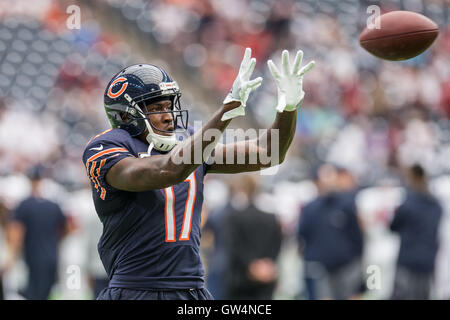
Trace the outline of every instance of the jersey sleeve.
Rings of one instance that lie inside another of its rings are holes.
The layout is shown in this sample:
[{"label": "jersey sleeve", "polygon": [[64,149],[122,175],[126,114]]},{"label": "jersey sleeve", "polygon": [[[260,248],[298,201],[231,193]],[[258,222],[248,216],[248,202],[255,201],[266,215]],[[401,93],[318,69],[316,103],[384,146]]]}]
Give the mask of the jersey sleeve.
[{"label": "jersey sleeve", "polygon": [[83,155],[83,160],[87,175],[90,180],[93,191],[96,192],[101,200],[107,200],[114,196],[114,195],[118,190],[111,186],[106,181],[106,175],[108,171],[114,164],[126,157],[134,156],[131,151],[131,147],[126,141],[122,141],[120,140],[101,140],[92,142],[87,146]]}]

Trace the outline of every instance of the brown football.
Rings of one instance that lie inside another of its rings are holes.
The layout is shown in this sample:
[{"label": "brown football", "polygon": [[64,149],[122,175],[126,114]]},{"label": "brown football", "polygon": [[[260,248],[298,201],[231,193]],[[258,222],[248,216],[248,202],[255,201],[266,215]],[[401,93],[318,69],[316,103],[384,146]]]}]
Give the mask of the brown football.
[{"label": "brown football", "polygon": [[437,24],[428,18],[418,13],[407,11],[392,11],[376,18],[374,26],[379,26],[379,29],[366,27],[361,34],[359,40],[362,47],[370,53],[379,58],[394,61],[406,60],[415,57],[423,52],[432,44],[439,34],[439,30]]}]

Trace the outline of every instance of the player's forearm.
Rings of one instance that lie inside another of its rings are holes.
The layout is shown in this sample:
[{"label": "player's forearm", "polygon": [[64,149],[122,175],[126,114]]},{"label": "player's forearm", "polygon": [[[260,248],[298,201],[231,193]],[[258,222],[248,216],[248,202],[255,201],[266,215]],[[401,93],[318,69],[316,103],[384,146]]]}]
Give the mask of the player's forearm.
[{"label": "player's forearm", "polygon": [[[224,145],[220,145],[216,150],[216,156],[218,154],[228,158],[229,153],[234,155],[232,164],[228,163],[224,164],[224,158],[218,163],[213,163],[209,168],[208,172],[215,173],[234,173],[258,171],[282,163],[284,159],[295,134],[296,122],[296,111],[288,112],[286,111],[282,113],[278,113],[273,125],[262,135],[258,139],[241,141]],[[276,147],[272,151],[272,145]],[[250,159],[256,159],[255,163]],[[271,140],[276,138],[276,142]],[[261,155],[266,155],[263,159]]]},{"label": "player's forearm", "polygon": [[[239,106],[240,102],[231,102],[215,112],[211,118],[202,128],[183,143],[176,146],[167,156],[167,160],[166,167],[168,172],[173,172],[174,176],[174,183],[178,183],[183,181],[199,166],[205,161],[207,156],[209,156],[219,141],[220,137],[216,134],[208,135],[208,131],[222,134],[232,120],[221,121],[221,119],[224,113],[233,109]],[[188,159],[188,161],[180,161],[183,159]],[[209,135],[211,139],[206,139]],[[201,154],[201,158],[197,157]]]},{"label": "player's forearm", "polygon": [[280,158],[280,162],[283,162],[290,146],[294,138],[296,129],[297,121],[297,110],[289,112],[277,113],[277,117],[274,124],[275,128],[279,130],[279,142]]},{"label": "player's forearm", "polygon": [[[278,141],[274,141],[278,146],[278,159],[279,159],[278,163],[276,161],[272,161],[271,164],[277,164],[283,162],[285,158],[289,148],[295,135],[296,126],[297,122],[297,110],[289,112],[277,112],[276,118],[272,125],[268,130],[265,135],[261,136],[258,141],[258,145],[261,145],[262,141],[266,144],[267,152],[274,160],[276,155],[272,154],[272,140],[271,142],[272,136],[278,137]],[[278,135],[273,135],[273,130],[278,130]]]}]

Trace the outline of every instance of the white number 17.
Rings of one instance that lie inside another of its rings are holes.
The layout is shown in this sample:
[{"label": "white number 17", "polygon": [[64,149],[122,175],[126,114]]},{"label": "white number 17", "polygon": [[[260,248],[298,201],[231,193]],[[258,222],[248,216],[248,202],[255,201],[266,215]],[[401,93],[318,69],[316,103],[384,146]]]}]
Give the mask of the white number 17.
[{"label": "white number 17", "polygon": [[[183,182],[189,182],[188,196],[186,200],[184,213],[183,224],[181,232],[179,239],[181,241],[185,241],[189,240],[190,233],[191,229],[192,218],[195,201],[196,193],[196,183],[195,172],[191,172],[193,173]],[[165,242],[176,242],[176,231],[175,212],[174,208],[175,204],[175,197],[173,188],[172,186],[164,189],[165,199]]]}]

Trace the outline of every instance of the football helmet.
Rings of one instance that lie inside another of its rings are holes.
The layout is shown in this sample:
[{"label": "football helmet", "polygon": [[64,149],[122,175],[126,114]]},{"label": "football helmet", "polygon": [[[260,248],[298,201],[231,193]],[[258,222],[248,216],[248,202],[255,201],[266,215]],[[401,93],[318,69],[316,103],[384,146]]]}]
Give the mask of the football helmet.
[{"label": "football helmet", "polygon": [[[107,85],[104,95],[104,107],[110,123],[113,128],[120,128],[129,132],[134,137],[143,134],[147,128],[148,132],[146,139],[150,145],[149,149],[154,148],[160,151],[170,151],[177,142],[175,132],[183,132],[187,129],[188,115],[188,110],[182,110],[180,102],[181,92],[176,82],[161,68],[157,66],[149,64],[137,64],[126,67],[116,74]],[[162,113],[171,113],[174,123],[174,131],[167,131],[156,128],[150,119],[150,114],[159,114]],[[163,100],[171,100],[171,111],[166,111],[146,112],[145,106],[150,103],[154,103]],[[165,133],[169,135],[163,135],[158,133]]]}]

